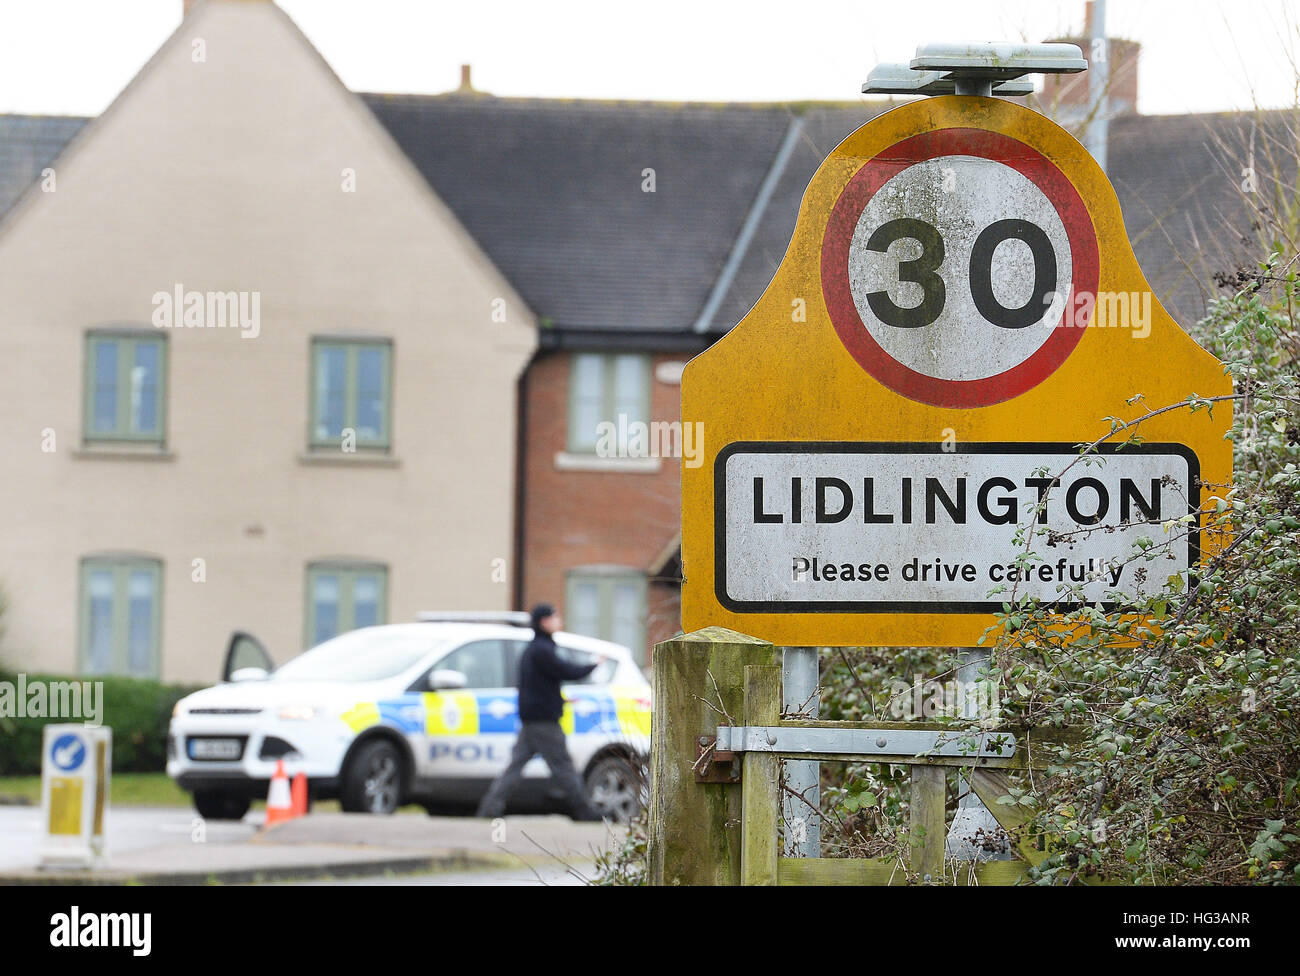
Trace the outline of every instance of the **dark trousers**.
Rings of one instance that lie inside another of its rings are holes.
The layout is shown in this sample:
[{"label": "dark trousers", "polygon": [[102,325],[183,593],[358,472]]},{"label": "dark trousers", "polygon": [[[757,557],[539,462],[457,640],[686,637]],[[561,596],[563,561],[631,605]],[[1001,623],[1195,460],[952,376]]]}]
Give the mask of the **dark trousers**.
[{"label": "dark trousers", "polygon": [[511,794],[521,777],[525,766],[534,756],[540,754],[549,768],[553,780],[563,791],[573,817],[590,817],[592,813],[587,801],[582,781],[568,752],[565,735],[557,721],[528,721],[522,723],[508,767],[492,784],[478,807],[477,816],[494,818],[502,815]]}]

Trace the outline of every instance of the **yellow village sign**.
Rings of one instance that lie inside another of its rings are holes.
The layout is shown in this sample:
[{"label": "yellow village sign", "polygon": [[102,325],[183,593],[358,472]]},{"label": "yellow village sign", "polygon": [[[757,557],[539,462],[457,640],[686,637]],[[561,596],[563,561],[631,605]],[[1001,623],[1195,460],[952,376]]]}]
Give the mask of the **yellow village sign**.
[{"label": "yellow village sign", "polygon": [[[780,645],[975,646],[1006,598],[989,592],[1015,578],[1020,593],[1050,601],[1083,579],[1087,603],[1108,603],[1107,592],[1140,593],[1149,583],[1125,557],[1139,536],[1161,538],[1167,522],[1198,510],[1231,479],[1230,403],[1197,412],[1174,410],[1140,425],[1143,443],[1115,450],[1129,435],[1120,433],[1093,464],[1074,464],[1079,446],[1107,435],[1111,417],[1131,419],[1166,403],[1232,393],[1221,364],[1197,345],[1160,306],[1134,258],[1115,193],[1102,170],[1070,134],[1035,111],[992,97],[945,95],[905,104],[861,126],[824,160],[806,191],[788,251],[763,297],[728,335],[688,364],[682,380],[682,420],[703,425],[703,464],[682,469],[683,628],[721,625]],[[1035,519],[1056,533],[1091,525],[1114,526],[1052,547],[1033,542],[1042,559],[1025,578],[1015,567],[1017,526]],[[1211,541],[1193,535],[1174,544],[1152,575],[1158,583],[1201,562]]]}]

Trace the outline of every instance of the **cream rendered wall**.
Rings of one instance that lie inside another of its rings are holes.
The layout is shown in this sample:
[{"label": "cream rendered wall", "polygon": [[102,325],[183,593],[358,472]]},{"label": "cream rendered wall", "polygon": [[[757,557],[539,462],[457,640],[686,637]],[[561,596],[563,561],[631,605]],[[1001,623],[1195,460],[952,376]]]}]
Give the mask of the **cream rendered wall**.
[{"label": "cream rendered wall", "polygon": [[[321,557],[350,556],[388,564],[390,621],[408,620],[423,608],[495,609],[509,606],[509,583],[492,581],[492,560],[512,556],[516,381],[536,342],[536,322],[522,302],[364,108],[342,85],[283,13],[265,1],[210,0],[199,5],[118,100],[56,162],[56,192],[30,192],[0,227],[0,444],[6,464],[0,483],[0,579],[9,601],[0,660],[24,670],[78,670],[79,560],[90,553],[125,550],[162,558],[162,678],[177,681],[211,681],[232,628],[251,630],[281,662],[303,648],[305,564]],[[81,450],[84,331],[106,324],[150,325],[153,295],[180,282],[188,289],[258,291],[261,296],[261,335],[247,340],[234,330],[168,328],[168,461],[91,457]],[[331,332],[391,337],[393,344],[393,466],[306,463],[310,337]],[[191,582],[191,560],[205,559],[207,582]],[[507,322],[492,322],[492,300],[504,298]],[[356,193],[341,192],[344,168],[356,172]],[[57,450],[42,452],[42,431],[55,431]],[[192,59],[201,39],[206,61]]]}]

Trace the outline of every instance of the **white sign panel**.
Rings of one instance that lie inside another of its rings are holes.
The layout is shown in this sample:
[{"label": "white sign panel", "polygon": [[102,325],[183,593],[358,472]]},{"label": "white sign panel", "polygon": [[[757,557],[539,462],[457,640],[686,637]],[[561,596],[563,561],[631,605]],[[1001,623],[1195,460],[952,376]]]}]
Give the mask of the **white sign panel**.
[{"label": "white sign panel", "polygon": [[[1082,585],[1087,603],[1109,606],[1108,592],[1132,596],[1160,590],[1168,576],[1198,564],[1195,534],[1166,533],[1165,523],[1199,510],[1199,472],[1195,454],[1180,444],[1143,444],[1081,460],[1074,444],[973,443],[945,446],[931,443],[757,442],[732,444],[719,454],[715,468],[716,596],[723,605],[736,612],[909,612],[976,613],[1000,610],[1015,583],[1017,592],[1070,610],[1080,601],[1063,597],[1070,586]],[[1030,521],[1048,533],[1035,535],[1031,551],[1042,557],[1020,570],[1016,560],[1025,549],[1015,536]],[[1133,560],[1134,545],[1141,537],[1152,541],[1155,560]]]}]

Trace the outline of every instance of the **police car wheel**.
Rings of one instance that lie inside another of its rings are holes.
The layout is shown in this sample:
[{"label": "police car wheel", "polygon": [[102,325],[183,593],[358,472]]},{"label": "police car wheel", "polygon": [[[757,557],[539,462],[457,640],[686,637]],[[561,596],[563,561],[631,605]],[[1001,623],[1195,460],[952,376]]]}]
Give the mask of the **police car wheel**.
[{"label": "police car wheel", "polygon": [[366,744],[359,749],[348,766],[343,778],[341,805],[345,811],[391,814],[397,809],[403,790],[401,760],[396,748],[387,741],[377,740]]},{"label": "police car wheel", "polygon": [[198,790],[193,793],[194,806],[201,817],[210,820],[241,820],[251,807],[251,798],[244,796],[212,790]]},{"label": "police car wheel", "polygon": [[586,776],[586,789],[588,801],[597,813],[621,822],[629,822],[639,814],[644,804],[645,778],[643,770],[637,765],[620,756],[609,756],[596,762]]}]

